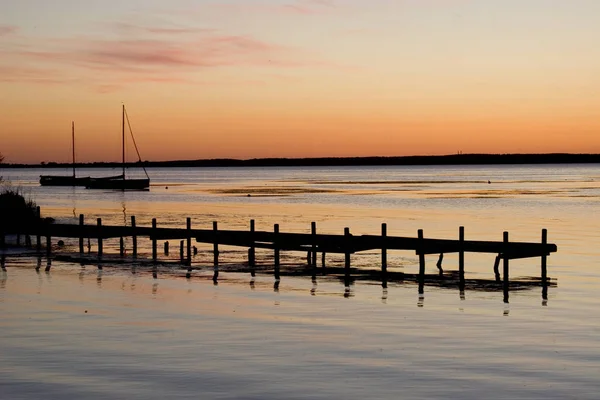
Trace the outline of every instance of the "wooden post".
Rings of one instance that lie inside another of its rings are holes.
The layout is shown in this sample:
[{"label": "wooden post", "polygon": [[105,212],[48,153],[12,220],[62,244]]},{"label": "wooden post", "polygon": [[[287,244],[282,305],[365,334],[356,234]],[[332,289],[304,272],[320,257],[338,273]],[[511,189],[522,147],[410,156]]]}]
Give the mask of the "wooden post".
[{"label": "wooden post", "polygon": [[157,243],[156,234],[157,222],[156,218],[152,218],[152,256],[153,263],[157,261]]},{"label": "wooden post", "polygon": [[509,240],[509,236],[508,232],[504,232],[503,235],[504,250],[503,251],[503,282],[504,302],[507,303],[509,302],[509,263],[508,252],[507,252]]},{"label": "wooden post", "polygon": [[382,273],[386,273],[387,271],[387,250],[386,245],[387,229],[387,225],[386,223],[382,223],[381,228],[382,243],[381,254],[381,267]]},{"label": "wooden post", "polygon": [[97,234],[98,250],[98,258],[102,258],[103,252],[103,240],[101,232],[102,221],[101,218],[97,218],[97,224],[98,230]]},{"label": "wooden post", "polygon": [[[36,242],[37,250],[38,254],[41,253],[41,236],[39,232],[39,227],[38,230],[36,237]],[[41,210],[40,206],[37,206],[36,209],[36,214],[38,222],[41,222]]]},{"label": "wooden post", "polygon": [[217,221],[213,221],[214,242],[213,243],[213,261],[215,270],[218,271],[219,257],[218,236],[218,225]]},{"label": "wooden post", "polygon": [[253,218],[250,222],[250,234],[251,246],[248,251],[249,265],[251,269],[251,276],[255,277],[255,254],[254,239],[255,225],[255,221]]},{"label": "wooden post", "polygon": [[419,242],[417,251],[419,256],[419,294],[424,294],[425,270],[425,258],[424,239],[423,230],[419,228],[418,232],[418,236]]},{"label": "wooden post", "polygon": [[496,281],[499,282],[501,281],[501,276],[499,271],[499,267],[500,261],[502,255],[500,254],[498,254],[495,259],[494,266],[494,272]]},{"label": "wooden post", "polygon": [[312,237],[311,238],[312,244],[311,265],[315,269],[317,265],[317,253],[316,238],[317,240],[316,233],[316,222],[311,222],[311,233]]},{"label": "wooden post", "polygon": [[[542,282],[546,282],[547,278],[547,256],[545,252],[541,257],[541,274]],[[547,245],[547,229],[543,229],[542,232],[542,245]]]},{"label": "wooden post", "polygon": [[459,229],[459,290],[464,291],[465,284],[464,269],[464,236],[465,234],[463,225]]},{"label": "wooden post", "polygon": [[213,276],[213,284],[217,285],[218,281],[219,271],[218,267],[219,263],[219,258],[218,235],[218,225],[217,221],[213,221],[213,231],[214,235],[213,240],[213,267],[214,271]]},{"label": "wooden post", "polygon": [[[4,248],[6,245],[5,232],[5,228],[2,222],[0,220],[0,248]],[[39,227],[38,230],[39,232]]]},{"label": "wooden post", "polygon": [[436,264],[437,269],[438,268],[440,276],[443,274],[443,269],[442,265],[444,256],[444,253],[440,253],[439,256],[438,260]]},{"label": "wooden post", "polygon": [[[548,287],[547,274],[547,256],[545,252],[541,257],[541,269],[542,291],[542,297],[544,301],[547,300]],[[545,245],[547,244],[547,229],[542,229],[542,244]]]},{"label": "wooden post", "polygon": [[169,255],[169,243],[170,242],[166,241],[164,243],[164,253],[165,255]]},{"label": "wooden post", "polygon": [[191,235],[191,218],[187,217],[186,221],[186,225],[187,233],[186,232],[187,240],[187,265],[191,265],[192,256],[191,243],[192,239]]},{"label": "wooden post", "polygon": [[280,279],[280,252],[278,239],[279,233],[279,224],[274,224],[274,265],[275,269],[274,273],[275,275],[275,279],[278,280]]},{"label": "wooden post", "polygon": [[184,240],[181,240],[180,243],[180,261],[183,265],[184,261]]},{"label": "wooden post", "polygon": [[344,230],[345,242],[344,246],[345,250],[345,267],[346,271],[349,271],[351,262],[350,255],[350,230],[347,226]]},{"label": "wooden post", "polygon": [[322,267],[323,269],[326,268],[326,252],[324,251],[323,250],[321,259],[322,263]]},{"label": "wooden post", "polygon": [[123,258],[125,253],[124,238],[122,237],[120,237],[119,245],[120,253],[119,253],[121,258]]},{"label": "wooden post", "polygon": [[137,258],[137,244],[136,225],[136,218],[135,216],[131,216],[131,224],[133,233],[132,234],[132,256],[134,259]]},{"label": "wooden post", "polygon": [[46,253],[48,260],[51,256],[51,248],[52,250],[51,236],[48,234],[47,233],[46,240]]},{"label": "wooden post", "polygon": [[79,251],[80,255],[83,255],[84,251],[84,236],[83,232],[84,228],[84,215],[80,213],[79,218],[80,233],[79,238]]}]

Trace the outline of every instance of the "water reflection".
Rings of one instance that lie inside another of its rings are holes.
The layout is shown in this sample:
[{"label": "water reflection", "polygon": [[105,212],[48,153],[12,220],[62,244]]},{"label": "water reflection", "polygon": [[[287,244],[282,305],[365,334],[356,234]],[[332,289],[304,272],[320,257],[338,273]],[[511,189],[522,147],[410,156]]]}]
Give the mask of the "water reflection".
[{"label": "water reflection", "polygon": [[418,299],[417,305],[419,308],[423,308],[424,306],[424,294],[419,294]]},{"label": "water reflection", "polygon": [[275,279],[273,288],[275,293],[279,293],[280,279]]},{"label": "water reflection", "polygon": [[0,264],[2,271],[6,271],[5,262],[6,264],[6,258],[5,254],[2,254],[0,257]]},{"label": "water reflection", "polygon": [[[0,289],[5,289],[8,276],[8,275],[4,267],[0,273]],[[0,300],[1,302],[2,298],[0,298]]]},{"label": "water reflection", "polygon": [[98,288],[101,288],[102,282],[103,271],[100,267],[97,272],[96,283]]},{"label": "water reflection", "polygon": [[388,292],[388,291],[387,287],[386,287],[382,289],[382,294],[381,299],[383,304],[387,304]]},{"label": "water reflection", "polygon": [[310,293],[313,297],[314,296],[316,295],[317,285],[317,281],[316,277],[313,277],[312,280],[312,287],[310,291]]},{"label": "water reflection", "polygon": [[255,279],[253,276],[250,280],[249,284],[251,289],[254,290],[255,290]]}]

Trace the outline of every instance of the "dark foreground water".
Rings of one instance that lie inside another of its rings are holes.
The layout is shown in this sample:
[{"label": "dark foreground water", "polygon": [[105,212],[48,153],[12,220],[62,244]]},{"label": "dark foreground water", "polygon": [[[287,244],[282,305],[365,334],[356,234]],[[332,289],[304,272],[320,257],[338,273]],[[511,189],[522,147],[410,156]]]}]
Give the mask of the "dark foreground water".
[{"label": "dark foreground water", "polygon": [[[539,241],[541,228],[549,229],[549,241],[557,244],[559,251],[548,258],[549,274],[557,282],[544,302],[540,287],[511,292],[510,304],[503,304],[501,291],[467,290],[462,297],[457,288],[426,287],[423,298],[412,283],[391,283],[386,290],[376,281],[355,282],[348,287],[335,277],[283,277],[277,286],[272,275],[222,272],[217,286],[213,284],[210,248],[200,245],[192,278],[187,280],[183,269],[162,267],[156,280],[147,268],[128,265],[105,266],[103,270],[55,260],[50,272],[36,271],[37,258],[8,254],[0,280],[0,399],[133,398],[272,399],[369,398],[444,399],[596,399],[600,391],[599,232],[600,167],[594,166],[540,166],[532,167],[431,167],[150,170],[153,190],[143,193],[92,192],[76,188],[41,188],[35,183],[39,170],[5,170],[1,173],[36,199],[44,214],[72,222],[83,212],[89,222],[100,216],[109,223],[124,224],[134,214],[144,226],[155,216],[162,225],[183,226],[188,215],[196,227],[210,227],[214,219],[225,229],[241,229],[255,218],[258,229],[270,230],[278,222],[283,231],[308,231],[313,220],[321,232],[341,233],[347,225],[355,234],[378,233],[382,222],[388,223],[389,235],[413,236],[423,228],[427,237],[456,238],[459,226],[465,226],[468,239],[499,240],[506,229],[513,240]],[[467,256],[467,278],[492,279],[493,255]],[[415,274],[419,260],[409,252],[393,252],[389,268]],[[539,276],[539,259],[511,261],[511,276]],[[378,252],[353,256],[354,265],[366,268],[377,267]],[[244,261],[244,251],[231,249],[224,268]],[[456,256],[446,255],[443,265],[450,270],[458,268]],[[301,264],[302,255],[286,254],[286,264]],[[427,258],[429,274],[435,272],[436,255]],[[267,254],[258,255],[263,266],[270,262]],[[108,251],[116,251],[116,243],[108,244]],[[332,265],[341,261],[331,255]]]}]

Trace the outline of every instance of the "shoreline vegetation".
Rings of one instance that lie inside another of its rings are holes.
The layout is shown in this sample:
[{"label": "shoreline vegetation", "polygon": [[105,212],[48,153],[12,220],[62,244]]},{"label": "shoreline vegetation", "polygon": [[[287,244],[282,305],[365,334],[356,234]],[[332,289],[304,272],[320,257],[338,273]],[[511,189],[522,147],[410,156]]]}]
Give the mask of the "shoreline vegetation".
[{"label": "shoreline vegetation", "polygon": [[[365,157],[330,157],[308,158],[266,158],[244,159],[210,159],[188,160],[158,161],[144,161],[126,164],[130,166],[159,167],[163,168],[174,167],[265,167],[350,166],[433,165],[499,165],[522,164],[561,164],[584,163],[600,163],[600,154],[546,153],[548,154],[466,154],[415,156]],[[3,163],[1,168],[59,168],[72,167],[72,163],[43,162],[39,164],[19,164]],[[123,166],[118,162],[90,162],[88,163],[78,163],[74,166],[81,168],[114,168]]]}]

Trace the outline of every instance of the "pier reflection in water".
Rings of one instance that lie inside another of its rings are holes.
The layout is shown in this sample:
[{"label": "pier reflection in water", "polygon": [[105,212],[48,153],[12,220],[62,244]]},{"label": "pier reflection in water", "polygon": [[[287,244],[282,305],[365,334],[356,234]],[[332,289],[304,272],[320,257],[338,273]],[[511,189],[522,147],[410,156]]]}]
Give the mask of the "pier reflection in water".
[{"label": "pier reflection in water", "polygon": [[[79,278],[83,279],[89,271],[89,266],[96,270],[96,281],[99,288],[102,283],[103,274],[106,268],[115,273],[129,273],[131,277],[151,275],[153,279],[176,279],[184,276],[188,280],[211,280],[216,287],[221,282],[231,283],[242,282],[240,275],[249,274],[248,284],[251,290],[256,290],[258,277],[272,277],[272,290],[277,293],[286,277],[305,277],[311,280],[310,294],[314,296],[318,294],[318,281],[339,282],[343,290],[340,294],[346,298],[354,297],[358,281],[368,285],[378,283],[381,287],[381,300],[384,304],[388,298],[390,285],[400,288],[418,288],[419,296],[418,307],[424,307],[424,287],[440,288],[446,290],[457,291],[460,301],[466,301],[466,291],[479,292],[503,293],[502,301],[507,302],[510,291],[527,291],[541,287],[542,305],[548,306],[548,288],[557,286],[556,281],[548,277],[544,279],[537,277],[514,277],[509,286],[496,279],[466,278],[457,271],[447,271],[434,274],[425,274],[425,279],[421,279],[420,274],[415,274],[388,270],[383,273],[379,270],[339,267],[332,265],[318,270],[315,275],[315,268],[288,264],[281,266],[276,274],[265,265],[249,270],[247,266],[234,264],[221,265],[221,272],[213,267],[189,266],[173,264],[157,264],[139,259],[134,263],[117,258],[100,262],[95,257],[85,258],[74,255],[61,254],[54,257],[35,257],[35,271],[39,271],[45,260],[45,272],[49,277],[54,263],[59,262],[62,269],[72,269],[80,267]],[[2,270],[6,272],[7,259],[11,256],[2,255],[1,260]],[[19,256],[15,259],[27,259],[27,257]]]}]

